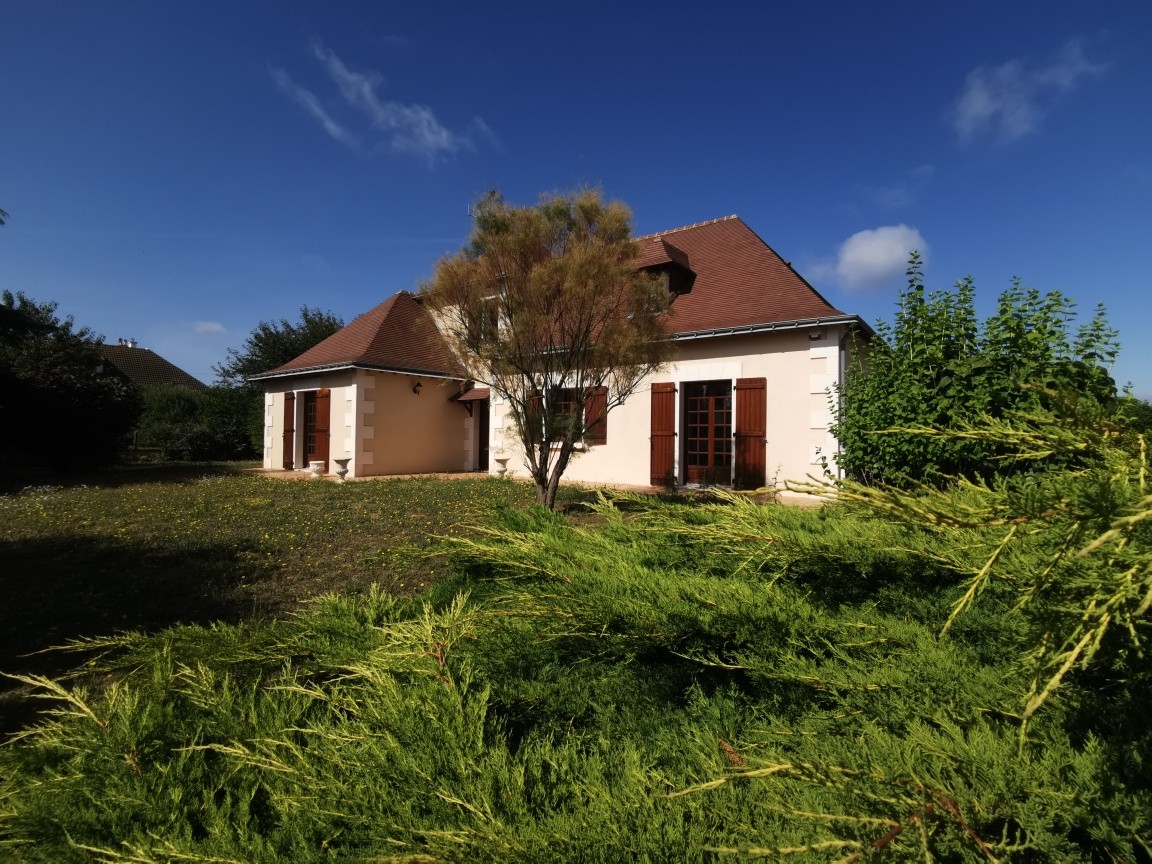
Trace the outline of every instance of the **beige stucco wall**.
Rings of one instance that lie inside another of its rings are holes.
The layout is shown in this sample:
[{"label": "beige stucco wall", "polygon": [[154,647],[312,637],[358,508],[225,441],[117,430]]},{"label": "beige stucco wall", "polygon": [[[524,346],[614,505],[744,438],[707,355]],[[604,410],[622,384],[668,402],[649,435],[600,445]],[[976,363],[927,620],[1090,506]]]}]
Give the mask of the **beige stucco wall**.
[{"label": "beige stucco wall", "polygon": [[[447,400],[459,390],[459,382],[385,373],[368,373],[371,377],[370,408],[363,411],[362,476],[468,470],[469,418],[463,405]],[[417,381],[421,383],[420,394],[414,394],[413,388]]]},{"label": "beige stucco wall", "polygon": [[[471,423],[464,407],[447,399],[459,389],[459,382],[367,370],[344,370],[336,372],[266,382],[265,407],[264,468],[277,471],[283,466],[283,418],[285,393],[329,388],[331,394],[329,474],[336,471],[335,459],[349,458],[349,477],[469,470]],[[302,463],[302,399],[297,399],[296,469],[307,469]],[[418,380],[421,385],[419,395],[412,391]]]},{"label": "beige stucco wall", "polygon": [[[677,383],[677,427],[681,424],[680,397],[686,382],[757,377],[767,378],[765,465],[770,486],[821,474],[821,456],[832,462],[838,445],[828,429],[832,419],[828,395],[843,377],[842,325],[819,328],[692,340],[679,343],[675,360],[651,378],[608,416],[608,443],[581,452],[568,468],[565,479],[581,482],[646,486],[650,479],[650,385],[652,381]],[[463,405],[448,401],[460,382],[365,370],[342,371],[266,382],[264,467],[277,471],[282,465],[284,392],[328,388],[331,392],[330,474],[337,468],[332,460],[348,456],[351,477],[470,470],[476,466],[479,417],[470,419]],[[490,408],[490,472],[497,473],[503,458],[511,476],[526,477],[522,453],[501,400],[494,395]],[[297,398],[296,468],[306,469],[302,462],[302,399]],[[676,460],[677,478],[684,480],[679,435]],[[421,383],[420,394],[412,392],[416,381]]]},{"label": "beige stucco wall", "polygon": [[[357,386],[356,373],[353,369],[289,379],[274,379],[265,383],[264,468],[270,470],[281,470],[283,465],[284,398],[287,391],[295,391],[298,395],[304,391],[330,389],[330,440],[329,473],[335,473],[336,467],[332,460],[352,455],[351,446],[352,428],[348,414],[356,402]],[[303,400],[297,397],[296,408],[294,465],[297,470],[306,470],[308,466],[303,463]],[[350,475],[355,465],[350,464]]]},{"label": "beige stucco wall", "polygon": [[[828,326],[815,330],[792,330],[760,334],[707,338],[679,343],[675,361],[643,383],[625,403],[609,412],[607,444],[590,448],[572,460],[564,479],[597,484],[649,485],[650,479],[651,382],[675,382],[677,386],[677,429],[681,422],[680,400],[684,382],[757,377],[767,378],[766,469],[768,484],[782,486],[785,480],[801,480],[821,473],[820,459],[823,455],[831,462],[838,445],[828,429],[832,419],[828,393],[840,382],[842,366],[840,342],[845,332],[843,326]],[[526,477],[523,456],[504,406],[494,397],[491,411],[493,456],[491,472],[499,470],[496,458],[506,458],[510,475]],[[681,437],[677,435],[676,475],[683,482]]]}]

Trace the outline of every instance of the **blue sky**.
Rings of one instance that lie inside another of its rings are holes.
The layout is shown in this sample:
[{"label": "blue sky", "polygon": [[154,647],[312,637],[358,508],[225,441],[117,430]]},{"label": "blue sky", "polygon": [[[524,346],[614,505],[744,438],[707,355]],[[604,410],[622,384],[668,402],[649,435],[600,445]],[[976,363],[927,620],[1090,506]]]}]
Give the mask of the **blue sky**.
[{"label": "blue sky", "polygon": [[50,301],[109,339],[131,336],[202,379],[262,320],[293,319],[305,303],[352,318],[400,289],[414,290],[468,236],[468,203],[492,187],[516,203],[532,203],[541,192],[594,184],[632,207],[639,235],[737,213],[839,308],[872,320],[892,317],[909,247],[924,251],[930,288],[973,274],[984,313],[1015,274],[1040,291],[1059,290],[1076,299],[1084,317],[1103,301],[1124,347],[1114,377],[1152,399],[1152,70],[1152,4],[1146,2],[930,3],[584,2],[578,4],[401,2],[278,3],[65,2],[8,0],[0,29],[0,205],[10,216],[0,235],[0,287]]}]

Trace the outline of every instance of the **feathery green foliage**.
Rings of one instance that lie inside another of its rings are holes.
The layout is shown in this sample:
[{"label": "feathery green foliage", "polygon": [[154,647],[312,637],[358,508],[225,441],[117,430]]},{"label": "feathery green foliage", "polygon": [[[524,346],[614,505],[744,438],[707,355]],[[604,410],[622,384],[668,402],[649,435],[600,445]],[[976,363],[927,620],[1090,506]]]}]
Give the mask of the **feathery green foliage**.
[{"label": "feathery green foliage", "polygon": [[932,531],[938,537],[936,556],[946,567],[969,576],[968,587],[947,621],[950,625],[997,582],[1014,596],[1014,606],[1025,615],[1031,629],[1027,656],[1032,677],[1022,715],[1027,722],[1077,669],[1090,675],[1100,711],[1118,691],[1145,692],[1150,678],[1144,670],[1143,649],[1152,601],[1152,496],[1149,489],[1147,441],[1143,434],[1114,425],[1096,400],[1047,390],[1044,394],[1057,412],[1018,412],[1001,419],[985,417],[980,424],[950,431],[919,428],[899,430],[921,438],[959,438],[985,444],[1017,463],[1040,469],[990,483],[960,482],[950,490],[922,487],[911,493],[895,488],[845,484],[836,492],[841,499],[862,502],[872,510]]},{"label": "feathery green foliage", "polygon": [[1152,855],[1152,789],[1149,676],[1142,658],[1151,563],[1145,439],[1111,425],[1089,401],[1069,404],[1063,414],[1019,416],[964,431],[1038,466],[1008,479],[912,492],[846,484],[838,493],[845,502],[813,510],[761,505],[735,493],[683,505],[626,495],[603,496],[577,520],[543,509],[499,509],[491,520],[445,543],[455,576],[404,602],[375,590],[358,598],[328,596],[294,619],[243,627],[175,628],[153,637],[111,637],[85,688],[29,679],[59,712],[0,750],[0,851],[21,862],[352,861],[717,861],[729,856],[824,861],[1145,861]]},{"label": "feathery green foliage", "polygon": [[[445,575],[444,559],[430,556],[436,536],[463,532],[495,505],[526,506],[533,498],[531,487],[496,478],[468,476],[444,483],[431,478],[392,479],[367,483],[283,482],[243,473],[233,464],[132,467],[84,477],[93,485],[69,488],[44,484],[0,497],[0,553],[5,581],[0,613],[0,671],[59,675],[77,663],[75,656],[41,650],[77,637],[103,636],[119,630],[155,631],[174,624],[285,617],[314,597],[331,592],[360,593],[375,583],[397,596],[411,595]],[[0,731],[15,720],[14,707],[0,680]],[[567,507],[589,494],[566,487],[562,499]]]}]

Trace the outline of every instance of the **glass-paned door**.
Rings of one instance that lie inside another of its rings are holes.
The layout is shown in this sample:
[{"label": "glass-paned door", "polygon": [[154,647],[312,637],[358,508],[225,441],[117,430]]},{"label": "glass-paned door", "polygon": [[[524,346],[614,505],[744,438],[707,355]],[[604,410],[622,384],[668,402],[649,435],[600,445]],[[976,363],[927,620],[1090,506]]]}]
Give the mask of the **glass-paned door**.
[{"label": "glass-paned door", "polygon": [[303,437],[305,466],[314,461],[324,462],[324,471],[327,471],[330,452],[330,389],[321,389],[314,391],[306,391],[303,395]]},{"label": "glass-paned door", "polygon": [[732,408],[731,380],[705,381],[684,384],[683,415],[685,482],[692,484],[731,484],[733,457]]}]

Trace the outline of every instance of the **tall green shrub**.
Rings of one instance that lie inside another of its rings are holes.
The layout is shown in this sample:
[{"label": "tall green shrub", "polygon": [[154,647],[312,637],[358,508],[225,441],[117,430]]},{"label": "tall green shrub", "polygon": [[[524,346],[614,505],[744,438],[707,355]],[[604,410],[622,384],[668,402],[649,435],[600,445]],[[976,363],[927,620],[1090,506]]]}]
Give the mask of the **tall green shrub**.
[{"label": "tall green shrub", "polygon": [[1073,331],[1074,303],[1058,290],[1043,295],[1015,279],[1001,295],[995,312],[980,324],[975,309],[975,290],[971,277],[959,281],[952,290],[925,290],[920,259],[914,252],[908,268],[909,280],[892,323],[881,322],[868,349],[851,367],[839,401],[834,431],[843,446],[838,462],[850,478],[865,482],[903,483],[906,478],[934,478],[947,483],[952,476],[985,477],[1013,470],[992,442],[968,438],[914,435],[907,431],[920,428],[961,429],[982,417],[1000,418],[1049,404],[1043,390],[1074,392],[1110,406],[1116,398],[1116,387],[1106,369],[1118,353],[1117,333],[1108,325],[1103,307],[1098,306],[1092,318]]},{"label": "tall green shrub", "polygon": [[166,458],[185,460],[225,460],[254,458],[260,454],[252,443],[249,426],[254,401],[262,408],[261,398],[239,388],[213,387],[196,390],[169,385],[160,385],[144,389],[144,407],[137,433],[137,445],[160,448]]}]

